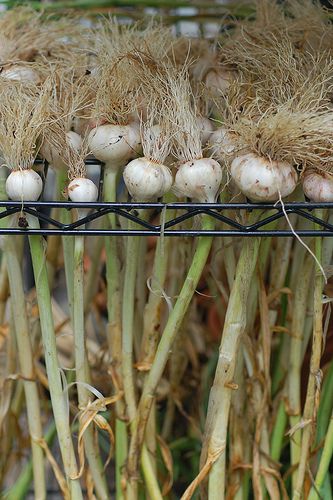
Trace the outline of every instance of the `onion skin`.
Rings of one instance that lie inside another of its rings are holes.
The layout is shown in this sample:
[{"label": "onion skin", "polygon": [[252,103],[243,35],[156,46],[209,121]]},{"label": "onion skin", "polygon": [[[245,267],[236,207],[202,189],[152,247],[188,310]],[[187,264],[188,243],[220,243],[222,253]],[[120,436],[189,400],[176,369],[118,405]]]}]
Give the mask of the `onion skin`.
[{"label": "onion skin", "polygon": [[305,171],[302,180],[302,185],[305,196],[313,202],[319,203],[322,202],[333,202],[333,176],[325,172],[311,170],[313,171]]},{"label": "onion skin", "polygon": [[174,187],[176,193],[185,196],[203,203],[214,203],[218,194],[222,178],[222,171],[221,167],[217,161],[211,158],[203,158],[189,161],[180,165],[176,175]]},{"label": "onion skin", "polygon": [[215,95],[219,95],[219,91],[225,91],[229,89],[231,83],[235,77],[235,72],[230,70],[222,69],[216,70],[212,69],[207,72],[205,79],[205,84],[209,91]]},{"label": "onion skin", "polygon": [[110,165],[114,164],[116,169],[117,168],[124,165],[131,159],[137,155],[140,148],[141,140],[138,125],[118,125],[106,124],[93,128],[88,136],[88,142],[90,151],[97,159]]},{"label": "onion skin", "polygon": [[37,72],[32,69],[33,68],[17,65],[13,65],[3,69],[0,74],[2,78],[23,82],[30,83],[39,84],[41,81],[39,76]]},{"label": "onion skin", "polygon": [[161,197],[170,190],[173,182],[172,175],[168,167],[162,164],[150,160],[146,158],[138,158],[131,161],[124,169],[123,176],[126,186],[133,199],[141,201],[147,201]]},{"label": "onion skin", "polygon": [[211,151],[219,156],[225,155],[229,155],[235,151],[236,147],[236,135],[225,128],[224,127],[220,127],[213,132],[210,137],[209,144]]},{"label": "onion skin", "polygon": [[[55,168],[65,168],[66,166],[64,162],[57,151],[53,149],[51,145],[45,140],[40,149],[40,153],[43,158],[51,165]],[[74,151],[79,152],[82,146],[82,137],[77,133],[73,131],[66,132],[66,135],[68,144]]]},{"label": "onion skin", "polygon": [[235,158],[232,162],[230,172],[233,179],[239,188],[251,201],[264,202],[278,201],[280,197],[286,197],[294,191],[297,183],[297,174],[292,165],[286,162],[270,160],[259,156],[253,153],[249,153]]},{"label": "onion skin", "polygon": [[196,118],[197,123],[199,127],[200,133],[201,142],[203,146],[207,146],[206,145],[209,141],[214,131],[214,126],[212,122],[209,118],[200,116]]},{"label": "onion skin", "polygon": [[72,202],[95,202],[98,197],[98,190],[94,182],[89,179],[85,178],[77,178],[72,180],[68,186],[68,195]]},{"label": "onion skin", "polygon": [[37,201],[42,193],[43,187],[43,182],[41,178],[34,170],[30,169],[22,169],[20,170],[13,170],[8,177],[6,181],[6,191],[8,196],[11,200],[18,201]]}]

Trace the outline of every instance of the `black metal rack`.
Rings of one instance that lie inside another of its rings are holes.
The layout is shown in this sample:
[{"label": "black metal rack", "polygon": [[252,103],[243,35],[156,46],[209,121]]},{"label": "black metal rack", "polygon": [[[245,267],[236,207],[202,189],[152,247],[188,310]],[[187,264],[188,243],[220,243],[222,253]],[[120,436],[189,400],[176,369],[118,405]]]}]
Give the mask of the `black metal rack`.
[{"label": "black metal rack", "polygon": [[[230,236],[271,236],[284,237],[295,236],[292,230],[273,229],[268,227],[271,223],[288,215],[295,214],[302,219],[310,221],[314,224],[311,229],[299,229],[295,231],[300,237],[333,236],[333,225],[318,217],[312,212],[318,209],[327,209],[330,214],[333,210],[333,203],[290,202],[285,204],[283,208],[280,203],[216,203],[212,204],[204,203],[137,203],[133,202],[119,203],[108,203],[99,201],[94,203],[81,203],[48,201],[28,202],[0,201],[0,221],[14,214],[20,214],[17,227],[4,227],[0,222],[0,235],[25,233],[47,235],[57,234],[62,235],[81,235],[148,236],[152,235],[177,236],[213,236],[217,237]],[[119,227],[107,229],[92,227],[90,223],[106,216],[111,213],[116,214],[118,218],[130,220],[135,223],[129,228]],[[76,209],[87,209],[87,215],[69,224],[64,223],[48,214],[54,208],[71,210]],[[204,214],[212,218],[217,222],[217,228],[212,230],[195,229],[195,222],[191,228],[178,227],[183,223],[191,220],[195,221],[197,216]],[[29,229],[23,214],[29,214],[38,218],[42,225],[41,229]],[[149,222],[155,219],[164,210],[177,210],[176,216],[164,223],[161,216],[159,223]],[[250,224],[242,221],[246,220],[245,212],[261,211],[260,221]],[[88,158],[86,164],[96,164],[101,165],[99,185],[100,196],[103,189],[103,164],[92,158]],[[35,164],[44,165],[46,172],[48,167],[47,163],[37,159]],[[139,212],[144,209],[148,216],[142,217]]]},{"label": "black metal rack", "polygon": [[[271,204],[239,203],[213,204],[183,203],[107,203],[103,202],[91,203],[56,202],[26,202],[23,206],[22,202],[2,201],[0,207],[5,209],[0,213],[0,220],[14,214],[23,214],[19,219],[23,227],[9,227],[0,229],[0,234],[20,234],[24,233],[48,235],[56,234],[65,235],[88,235],[147,236],[151,235],[178,236],[244,236],[275,236],[284,237],[293,236],[293,232],[289,230],[267,229],[267,226],[278,219],[286,217],[281,205]],[[333,203],[294,203],[285,203],[284,209],[287,214],[296,214],[302,218],[313,222],[318,227],[313,229],[295,230],[299,236],[333,236],[333,225],[317,217],[311,212],[315,209],[324,209],[333,210]],[[89,223],[111,213],[134,222],[138,227],[127,229],[122,228],[104,229],[89,227]],[[65,224],[44,213],[45,208],[85,209],[89,209],[89,213],[84,217],[70,224]],[[207,230],[178,228],[180,224],[203,214],[210,217],[224,224],[224,229]],[[225,212],[236,211],[240,214],[254,210],[267,211],[269,215],[259,218],[261,220],[252,224],[240,223],[236,218],[225,214]],[[164,210],[177,210],[178,215],[164,223],[155,224],[140,216],[140,211],[144,209],[150,211],[153,219]],[[37,217],[46,227],[39,229],[29,229],[24,222],[24,213]]]}]

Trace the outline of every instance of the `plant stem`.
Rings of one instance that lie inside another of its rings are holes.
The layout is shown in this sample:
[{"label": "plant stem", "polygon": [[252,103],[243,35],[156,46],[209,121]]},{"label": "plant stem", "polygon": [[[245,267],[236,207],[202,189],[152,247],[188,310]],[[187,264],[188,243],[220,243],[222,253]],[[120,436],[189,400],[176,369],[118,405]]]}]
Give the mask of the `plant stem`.
[{"label": "plant stem", "polygon": [[[89,403],[89,393],[87,389],[83,384],[88,383],[89,379],[89,371],[88,362],[86,354],[84,321],[84,272],[83,268],[84,248],[84,236],[75,236],[74,247],[74,284],[73,288],[74,294],[74,305],[73,303],[74,322],[73,326],[75,345],[75,368],[78,396],[79,404],[80,408],[85,408]],[[109,498],[105,478],[103,474],[102,467],[97,444],[94,440],[93,426],[89,425],[84,434],[83,439],[86,454],[98,498],[104,500]]]},{"label": "plant stem", "polygon": [[[137,482],[136,473],[147,422],[155,396],[156,389],[162,375],[175,339],[178,333],[183,320],[200,278],[211,248],[212,242],[212,237],[203,236],[200,237],[185,281],[178,297],[175,305],[168,319],[158,346],[155,357],[148,375],[145,381],[137,413],[132,425],[132,435],[128,457],[127,472],[129,480],[133,485]],[[203,217],[203,229],[208,230],[212,229],[213,223],[210,217]]]},{"label": "plant stem", "polygon": [[[44,352],[47,373],[52,406],[64,468],[72,498],[78,500],[83,498],[79,480],[72,478],[77,476],[78,472],[69,422],[68,408],[61,382],[59,362],[57,356],[57,351],[49,285],[45,260],[45,252],[43,238],[38,235],[30,235],[29,240],[37,294]],[[26,215],[30,228],[39,228],[39,221],[34,216]]]},{"label": "plant stem", "polygon": [[225,493],[225,476],[226,444],[228,423],[233,384],[239,341],[246,328],[247,300],[251,286],[251,281],[257,260],[260,243],[260,238],[249,238],[244,241],[237,266],[235,280],[231,291],[219,352],[219,356],[213,385],[211,389],[207,414],[204,443],[201,460],[202,467],[210,458],[216,461],[212,466],[209,477],[209,500],[223,500]]},{"label": "plant stem", "polygon": [[10,286],[11,300],[11,306],[13,309],[13,317],[15,328],[19,361],[22,375],[26,379],[23,381],[27,411],[28,424],[31,442],[33,471],[34,475],[34,491],[36,499],[42,500],[46,498],[46,486],[44,464],[44,456],[43,451],[38,442],[43,436],[39,398],[37,384],[34,380],[35,373],[32,346],[30,338],[28,317],[27,316],[22,273],[17,251],[17,239],[21,237],[6,236],[4,239],[4,252],[6,256],[8,274]]},{"label": "plant stem", "polygon": [[[123,386],[121,370],[122,350],[122,329],[121,306],[121,276],[116,237],[107,237],[105,239],[106,261],[107,299],[108,322],[107,331],[107,337],[110,357],[113,382],[117,391],[121,390]],[[125,421],[125,407],[123,399],[116,402],[116,422],[115,426],[116,434],[115,439],[116,443],[115,454],[116,482],[116,496],[117,500],[123,500],[123,494],[121,484],[122,470],[126,461],[128,442],[127,429]],[[116,202],[117,174],[117,170],[107,166],[106,165],[104,173],[104,184],[103,195],[104,201],[112,202]],[[111,228],[115,228],[116,224],[116,216],[112,212],[108,217],[109,224]]]},{"label": "plant stem", "polygon": [[288,420],[284,402],[285,401],[281,400],[278,407],[276,419],[272,434],[271,443],[271,450],[270,457],[275,461],[279,461],[281,453],[283,440],[287,423]]},{"label": "plant stem", "polygon": [[[161,311],[164,300],[165,300],[161,292],[164,290],[166,280],[169,261],[169,253],[172,243],[171,238],[160,237],[157,242],[153,267],[151,288],[146,306],[144,312],[144,325],[143,336],[141,346],[141,352],[140,361],[143,365],[147,365],[147,369],[149,369],[155,354],[159,338],[161,318]],[[171,210],[167,210],[165,221],[166,222],[175,216],[175,211]]]},{"label": "plant stem", "polygon": [[[4,493],[5,500],[24,500],[27,496],[28,492],[31,482],[33,474],[33,465],[30,459],[28,463],[27,463],[12,487]],[[43,438],[50,448],[56,434],[56,429],[53,421],[47,430],[45,435]],[[36,500],[39,497],[35,496]]]},{"label": "plant stem", "polygon": [[[298,283],[295,292],[291,330],[291,336],[289,356],[288,387],[288,410],[291,429],[299,423],[301,416],[301,369],[303,360],[302,351],[302,347],[307,305],[307,299],[313,268],[313,257],[310,255],[305,255],[302,266],[300,269],[300,275],[302,278]],[[291,460],[291,466],[298,465],[300,459],[302,430],[300,428],[294,431],[290,440]],[[293,487],[295,487],[297,474],[297,470],[295,470],[292,476],[292,481]]]},{"label": "plant stem", "polygon": [[[320,362],[322,350],[323,336],[323,306],[322,301],[323,281],[323,277],[319,269],[316,269],[314,293],[314,310],[313,329],[312,348],[310,364],[310,370],[307,388],[307,391],[303,414],[303,419],[305,426],[302,433],[301,450],[299,465],[297,472],[297,477],[293,493],[293,499],[295,500],[302,497],[306,468],[309,457],[309,453],[318,411],[321,380]],[[320,263],[322,259],[322,238],[316,238],[315,243],[315,253]],[[317,217],[321,219],[322,215],[321,210],[318,210]]]},{"label": "plant stem", "polygon": [[330,464],[332,459],[333,451],[333,411],[330,418],[329,426],[327,432],[319,466],[315,479],[315,482],[310,491],[308,498],[308,500],[318,500],[320,497],[317,492],[318,491],[321,495],[321,489],[324,483],[327,473],[328,473]]}]

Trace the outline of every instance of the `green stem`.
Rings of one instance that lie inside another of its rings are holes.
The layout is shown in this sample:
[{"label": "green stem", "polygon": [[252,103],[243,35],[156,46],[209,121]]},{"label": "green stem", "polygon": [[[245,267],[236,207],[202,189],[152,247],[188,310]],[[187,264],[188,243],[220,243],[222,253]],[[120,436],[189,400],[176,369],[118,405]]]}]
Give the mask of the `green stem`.
[{"label": "green stem", "polygon": [[156,477],[156,473],[152,465],[150,458],[149,453],[146,447],[147,446],[143,446],[141,457],[142,463],[142,467],[145,483],[150,500],[163,500]]},{"label": "green stem", "polygon": [[[24,500],[27,496],[28,491],[32,480],[33,472],[33,465],[32,460],[29,460],[22,471],[12,487],[4,493],[4,498],[7,500]],[[54,422],[52,422],[49,427],[43,439],[44,439],[48,446],[50,447],[55,437],[56,433],[56,428]]]},{"label": "green stem", "polygon": [[[52,406],[64,468],[72,498],[79,500],[83,498],[80,484],[78,479],[71,479],[77,476],[78,472],[69,422],[68,408],[61,382],[60,369],[57,354],[56,338],[55,333],[47,271],[45,260],[45,251],[43,238],[38,235],[30,235],[29,240],[37,294],[44,352],[47,373]],[[30,228],[39,228],[39,221],[34,216],[26,215]]]},{"label": "green stem", "polygon": [[333,407],[333,361],[331,361],[330,365],[324,380],[321,395],[321,399],[319,409],[318,411],[317,428],[316,444],[319,445],[321,441],[325,437],[328,425],[329,425],[329,420]]},{"label": "green stem", "polygon": [[[143,365],[147,365],[147,369],[149,369],[155,354],[159,338],[162,306],[165,299],[161,293],[164,289],[169,265],[169,254],[173,239],[169,238],[160,237],[157,242],[154,260],[152,276],[151,288],[146,306],[144,312],[144,325],[143,336],[141,346],[141,357],[140,361]],[[171,210],[167,210],[165,221],[166,223],[175,216],[175,211]]]},{"label": "green stem", "polygon": [[[260,238],[249,238],[244,241],[237,266],[235,278],[231,292],[223,330],[214,382],[210,394],[206,421],[204,442],[201,459],[202,466],[209,460],[215,460],[209,475],[209,500],[223,500],[225,493],[225,472],[227,432],[230,406],[239,341],[246,328],[247,306],[247,301],[251,287],[252,277],[257,261],[260,243]],[[256,217],[255,213],[252,217]]]},{"label": "green stem", "polygon": [[[301,416],[301,370],[303,359],[302,350],[307,304],[307,298],[311,280],[313,267],[313,258],[310,254],[304,257],[302,268],[300,268],[300,275],[302,278],[299,282],[295,292],[291,330],[291,336],[289,356],[288,387],[288,412],[290,416],[290,424],[291,428],[299,424]],[[294,431],[291,440],[290,438],[291,465],[294,466],[300,462],[301,440],[302,433],[300,428]],[[297,474],[297,469],[292,475],[292,481],[293,487],[295,487]]]},{"label": "green stem", "polygon": [[[122,375],[124,388],[126,389],[124,394],[126,403],[128,417],[131,425],[136,416],[136,400],[135,381],[133,371],[133,355],[134,331],[135,286],[138,261],[138,254],[140,243],[140,238],[129,236],[127,239],[125,265],[124,285],[123,294],[122,323]],[[128,500],[137,499],[137,486],[136,481],[130,481],[127,485],[127,494]],[[133,227],[133,223],[131,221],[128,226]]]},{"label": "green stem", "polygon": [[[74,243],[74,305],[73,303],[74,322],[73,326],[75,346],[75,368],[78,396],[79,404],[80,408],[85,408],[89,403],[89,392],[83,384],[89,383],[89,371],[88,362],[86,354],[85,337],[84,312],[84,272],[83,268],[84,248],[84,236],[76,236]],[[93,480],[97,496],[101,500],[105,500],[109,498],[101,461],[98,450],[98,446],[94,439],[93,427],[90,425],[84,433],[83,440],[86,454]]]},{"label": "green stem", "polygon": [[[323,277],[319,269],[316,268],[314,295],[314,307],[313,330],[312,346],[309,377],[308,381],[306,399],[303,414],[303,421],[308,424],[304,428],[302,433],[301,450],[296,482],[293,491],[293,499],[295,500],[302,497],[305,476],[313,434],[313,430],[316,422],[320,389],[320,363],[322,350],[323,336],[323,307],[322,303]],[[315,243],[315,254],[320,263],[322,260],[322,238],[316,238]],[[322,218],[322,213],[319,209],[317,214],[318,218]]]},{"label": "green stem", "polygon": [[24,290],[23,277],[17,251],[17,238],[7,235],[4,239],[4,252],[6,256],[8,274],[10,286],[11,300],[11,305],[14,310],[13,317],[17,339],[17,348],[20,364],[21,372],[25,379],[23,383],[24,387],[28,422],[32,452],[32,460],[34,476],[34,487],[35,497],[40,500],[46,498],[46,487],[43,451],[38,442],[43,436],[39,398],[37,385],[34,380],[35,374],[33,352],[31,343]]},{"label": "green stem", "polygon": [[[122,390],[123,386],[121,371],[122,347],[122,329],[121,306],[121,276],[116,237],[105,237],[106,263],[107,297],[108,324],[107,329],[107,337],[111,363],[112,376],[116,391]],[[116,432],[115,439],[116,444],[115,453],[116,483],[116,496],[117,500],[123,500],[123,495],[121,483],[122,471],[126,460],[128,443],[127,428],[125,421],[125,407],[123,399],[116,402],[116,424],[115,428]],[[105,166],[103,195],[104,201],[111,202],[116,202],[117,176],[117,169]],[[115,228],[116,224],[116,215],[112,213],[107,216],[111,228]]]},{"label": "green stem", "polygon": [[283,442],[285,435],[285,430],[287,425],[288,419],[286,411],[285,404],[283,400],[281,400],[278,409],[275,423],[273,429],[271,441],[271,450],[270,457],[275,461],[279,461],[281,453]]},{"label": "green stem", "polygon": [[[318,500],[321,498],[327,498],[325,497],[319,495],[323,492],[321,490],[324,484],[325,479],[329,471],[329,467],[332,459],[333,453],[333,412],[331,415],[329,426],[327,432],[319,466],[315,479],[315,482],[310,491],[308,498],[308,500]],[[317,490],[319,494],[318,496]]]},{"label": "green stem", "polygon": [[[146,426],[152,405],[155,398],[156,389],[162,375],[175,339],[177,335],[194,293],[206,262],[212,245],[212,237],[204,236],[200,237],[185,281],[176,302],[175,306],[170,314],[157,349],[155,357],[148,375],[145,381],[137,413],[133,421],[132,430],[132,436],[128,458],[127,471],[130,483],[135,484],[137,480],[136,476],[140,451],[144,438]],[[203,217],[203,229],[207,230],[211,230],[214,225],[210,217]]]}]

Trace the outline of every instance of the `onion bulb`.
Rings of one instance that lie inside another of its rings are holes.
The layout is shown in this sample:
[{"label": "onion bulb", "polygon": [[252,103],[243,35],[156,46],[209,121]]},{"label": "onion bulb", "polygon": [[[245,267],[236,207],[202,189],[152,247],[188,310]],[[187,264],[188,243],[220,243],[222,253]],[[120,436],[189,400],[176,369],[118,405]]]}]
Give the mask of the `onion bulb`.
[{"label": "onion bulb", "polygon": [[211,135],[209,142],[210,148],[213,154],[218,154],[218,156],[224,155],[228,155],[234,152],[236,148],[236,138],[235,134],[229,131],[225,127],[220,127],[214,131]]},{"label": "onion bulb", "polygon": [[302,180],[302,185],[304,193],[312,202],[333,202],[333,176],[327,173],[322,171],[317,171],[311,170],[309,171],[305,171]]},{"label": "onion bulb", "polygon": [[196,118],[196,119],[200,132],[200,136],[202,145],[205,146],[209,141],[211,137],[214,130],[214,127],[212,121],[208,119],[210,118],[200,116]]},{"label": "onion bulb", "polygon": [[41,80],[37,72],[33,70],[33,69],[29,67],[16,65],[13,65],[7,68],[3,68],[0,74],[2,77],[10,80],[14,80],[26,83],[30,83],[39,84]]},{"label": "onion bulb", "polygon": [[124,165],[132,158],[137,155],[137,151],[140,149],[141,141],[139,130],[137,126],[133,124],[127,125],[118,125],[106,124],[104,125],[98,126],[91,130],[88,136],[88,143],[90,151],[97,159],[106,163],[110,167],[117,168]]},{"label": "onion bulb", "polygon": [[141,201],[147,201],[161,197],[171,189],[173,179],[169,168],[162,164],[143,157],[132,160],[124,169],[123,177],[127,188],[133,199]]},{"label": "onion bulb", "polygon": [[68,195],[72,202],[93,202],[97,200],[98,194],[98,190],[94,182],[87,178],[80,177],[82,178],[76,178],[72,180],[68,186]]},{"label": "onion bulb", "polygon": [[[43,158],[51,165],[55,168],[65,168],[66,166],[64,162],[59,154],[52,146],[49,142],[45,141],[40,149],[40,153]],[[74,151],[78,153],[82,146],[82,139],[80,135],[73,131],[66,132],[66,139],[69,146]]]},{"label": "onion bulb", "polygon": [[249,153],[235,158],[232,162],[231,167],[231,176],[239,188],[250,200],[261,202],[277,201],[280,197],[286,197],[294,191],[297,183],[297,173],[290,163],[283,161],[270,160],[253,153]]},{"label": "onion bulb", "polygon": [[11,172],[6,181],[6,191],[8,196],[11,200],[18,201],[37,201],[40,196],[42,192],[43,187],[43,183],[41,177],[34,170],[30,169],[18,169]]},{"label": "onion bulb", "polygon": [[176,193],[185,196],[203,203],[203,202],[214,203],[216,199],[220,186],[222,178],[222,171],[221,167],[217,161],[211,158],[203,158],[199,159],[188,161],[179,166],[175,179],[174,189]]}]

